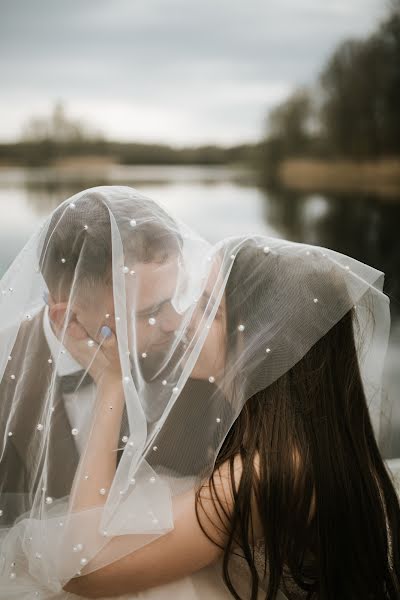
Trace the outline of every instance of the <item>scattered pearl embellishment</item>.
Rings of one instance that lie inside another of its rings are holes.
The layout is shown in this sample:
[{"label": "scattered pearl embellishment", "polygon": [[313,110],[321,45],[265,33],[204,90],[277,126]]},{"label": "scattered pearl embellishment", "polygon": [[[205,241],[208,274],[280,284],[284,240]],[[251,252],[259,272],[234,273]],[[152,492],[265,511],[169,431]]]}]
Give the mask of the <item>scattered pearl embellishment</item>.
[{"label": "scattered pearl embellishment", "polygon": [[88,347],[94,347],[95,345],[95,344],[94,340],[90,339],[89,339],[87,343]]},{"label": "scattered pearl embellishment", "polygon": [[13,380],[15,380],[16,377],[15,374],[13,374],[9,377]]},{"label": "scattered pearl embellishment", "polygon": [[69,205],[69,206],[71,209],[75,209],[76,207],[75,203],[71,202]]},{"label": "scattered pearl embellishment", "polygon": [[216,420],[217,423],[220,423],[221,422],[221,418],[217,417]]},{"label": "scattered pearl embellishment", "polygon": [[158,449],[158,447],[157,446],[153,446],[153,451],[157,451]]},{"label": "scattered pearl embellishment", "polygon": [[104,496],[106,494],[106,490],[105,488],[101,488],[99,491],[100,495]]},{"label": "scattered pearl embellishment", "polygon": [[314,298],[313,301],[314,303],[318,303],[318,298]]},{"label": "scattered pearl embellishment", "polygon": [[164,379],[162,382],[162,385],[165,386],[167,385],[167,380]]},{"label": "scattered pearl embellishment", "polygon": [[149,325],[153,326],[154,324],[155,326],[156,320],[154,317],[152,317],[148,319],[148,321]]},{"label": "scattered pearl embellishment", "polygon": [[271,349],[270,351],[270,348],[266,348],[266,353],[270,353]]},{"label": "scattered pearl embellishment", "polygon": [[74,436],[78,435],[78,430],[77,428],[73,428],[71,431],[71,434]]},{"label": "scattered pearl embellishment", "polygon": [[42,431],[43,429],[43,424],[41,424],[39,423],[36,428],[37,428],[38,431]]},{"label": "scattered pearl embellishment", "polygon": [[145,352],[144,352],[141,354],[142,358],[146,358],[147,357],[147,353]]},{"label": "scattered pearl embellishment", "polygon": [[87,563],[88,562],[86,558],[82,558],[80,561],[80,564],[83,566],[85,566]]},{"label": "scattered pearl embellishment", "polygon": [[131,219],[129,223],[131,227],[135,227],[137,223],[135,219]]},{"label": "scattered pearl embellishment", "polygon": [[267,246],[266,245],[263,249],[264,254],[266,254],[266,255],[270,253],[270,248]]},{"label": "scattered pearl embellishment", "polygon": [[152,484],[153,483],[157,480],[156,479],[153,475],[152,478],[151,476],[149,480]]},{"label": "scattered pearl embellishment", "polygon": [[210,383],[214,383],[215,381],[215,377],[211,376],[208,378],[208,380]]},{"label": "scattered pearl embellishment", "polygon": [[172,393],[178,393],[179,389],[179,388],[175,386],[172,391],[174,392]]},{"label": "scattered pearl embellishment", "polygon": [[50,505],[51,504],[53,503],[53,498],[51,497],[47,497],[46,500],[46,504]]},{"label": "scattered pearl embellishment", "polygon": [[125,266],[124,265],[122,269],[123,273],[127,274],[129,271],[129,267]]},{"label": "scattered pearl embellishment", "polygon": [[84,225],[84,230],[87,231],[88,229],[88,225]]},{"label": "scattered pearl embellishment", "polygon": [[61,258],[61,263],[65,264],[66,263],[66,259],[65,258]]},{"label": "scattered pearl embellishment", "polygon": [[122,437],[122,441],[123,443],[127,443],[128,441],[128,435],[127,437],[126,435]]},{"label": "scattered pearl embellishment", "polygon": [[245,328],[246,327],[242,324],[241,323],[238,327],[238,330],[241,332],[243,332]]}]

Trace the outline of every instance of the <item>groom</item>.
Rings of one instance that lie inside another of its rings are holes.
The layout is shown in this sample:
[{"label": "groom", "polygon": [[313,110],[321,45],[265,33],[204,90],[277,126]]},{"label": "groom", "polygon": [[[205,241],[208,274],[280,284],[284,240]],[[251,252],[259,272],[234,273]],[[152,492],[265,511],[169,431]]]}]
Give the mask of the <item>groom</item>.
[{"label": "groom", "polygon": [[[0,402],[9,406],[16,395],[15,374],[24,379],[19,399],[18,420],[14,424],[11,417],[9,431],[13,434],[8,438],[0,466],[1,491],[8,496],[2,507],[1,525],[11,522],[31,505],[32,499],[26,495],[40,484],[36,477],[46,459],[48,476],[45,493],[54,499],[68,495],[75,474],[95,397],[95,386],[88,375],[80,384],[82,368],[59,342],[54,331],[64,319],[67,312],[78,337],[83,329],[94,340],[104,323],[115,331],[117,318],[112,295],[112,243],[108,210],[97,191],[90,190],[70,209],[63,206],[56,210],[51,221],[40,258],[40,268],[49,290],[47,306],[30,321],[26,321],[21,327],[0,387]],[[132,202],[123,202],[111,208],[116,215],[125,253],[125,262],[134,261],[134,270],[141,270],[140,280],[148,283],[138,294],[136,309],[136,344],[139,355],[146,354],[146,371],[151,375],[158,367],[180,321],[171,303],[176,284],[178,259],[182,243],[173,220],[149,199]],[[57,367],[53,404],[52,425],[47,456],[40,452],[40,436],[37,429],[46,417],[42,413],[45,396],[53,374],[53,363]],[[190,401],[192,386],[214,387],[207,383],[189,381],[178,402]],[[173,410],[168,421],[180,437],[187,435],[185,431],[179,431],[179,419],[175,419]],[[174,448],[162,457],[167,466],[175,464]],[[149,328],[149,315],[157,314],[156,322]],[[129,432],[124,418],[120,437]],[[192,457],[190,464],[194,465],[200,457]],[[134,231],[136,222],[145,223]],[[71,296],[71,287],[77,292]],[[155,213],[161,217],[154,220]]]}]

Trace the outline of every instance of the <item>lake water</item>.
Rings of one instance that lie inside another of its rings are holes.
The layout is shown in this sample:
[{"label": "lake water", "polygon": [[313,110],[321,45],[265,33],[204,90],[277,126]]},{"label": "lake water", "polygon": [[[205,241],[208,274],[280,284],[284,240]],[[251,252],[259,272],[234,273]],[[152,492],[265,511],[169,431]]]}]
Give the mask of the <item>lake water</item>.
[{"label": "lake water", "polygon": [[121,184],[133,186],[143,193],[164,203],[172,213],[183,220],[212,242],[226,236],[252,232],[287,238],[292,240],[325,246],[352,256],[385,272],[385,291],[391,298],[392,330],[386,365],[386,387],[393,406],[391,438],[384,448],[385,457],[400,457],[400,236],[398,231],[400,222],[400,200],[387,200],[371,195],[330,195],[295,193],[282,190],[267,191],[259,187],[251,173],[238,169],[211,167],[103,166],[96,169],[12,168],[0,170],[0,275],[4,272],[37,226],[60,202],[74,193],[88,187],[106,184]]}]

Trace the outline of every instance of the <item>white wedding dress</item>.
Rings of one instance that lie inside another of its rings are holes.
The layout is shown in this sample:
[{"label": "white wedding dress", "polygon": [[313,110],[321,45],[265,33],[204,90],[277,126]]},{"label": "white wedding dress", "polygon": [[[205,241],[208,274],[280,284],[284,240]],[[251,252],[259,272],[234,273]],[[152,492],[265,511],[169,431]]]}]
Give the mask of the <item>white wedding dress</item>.
[{"label": "white wedding dress", "polygon": [[[212,600],[232,600],[232,595],[225,584],[222,577],[222,558],[218,562],[180,580],[134,595],[119,596],[117,600]],[[236,555],[231,558],[230,575],[236,589],[243,599],[249,596],[250,582],[248,571],[244,559]],[[263,555],[262,544],[258,544],[255,548],[255,564],[260,577],[260,584],[258,596],[258,600],[265,600],[265,587],[263,583]],[[277,596],[277,600],[288,600],[287,596],[280,590]],[[299,594],[299,600],[303,597]]]},{"label": "white wedding dress", "polygon": [[[232,600],[232,596],[222,579],[222,558],[220,561],[176,582],[151,589],[136,595],[126,595],[118,598],[118,600],[132,600],[136,599],[147,600]],[[250,580],[245,561],[235,554],[232,559],[232,567],[230,571],[232,582],[243,599],[249,596]],[[260,586],[257,600],[265,600],[265,589],[263,577],[263,553],[262,543],[255,546],[255,564],[260,577]],[[385,461],[394,475],[395,487],[400,498],[400,459],[394,459]],[[297,589],[294,584],[290,587],[291,596],[299,600],[305,598],[307,594]],[[280,590],[277,596],[277,600],[288,600],[287,596]],[[286,585],[290,586],[290,580]]]},{"label": "white wedding dress", "polygon": [[[225,600],[231,600],[232,596],[222,579],[222,558],[219,561],[191,575],[174,582],[150,589],[137,594],[128,594],[113,598],[113,600]],[[0,578],[0,600],[76,600],[78,596],[64,592],[55,594],[37,586],[35,580],[28,574],[20,574],[17,579],[12,581]],[[235,554],[232,559],[230,571],[232,581],[239,594],[245,598],[249,589],[249,576],[244,560]],[[265,594],[263,583],[263,552],[262,542],[255,546],[255,563],[260,577],[259,600],[264,600]],[[400,498],[400,458],[386,461],[393,475],[397,493]],[[283,591],[279,591],[277,600],[289,600]],[[307,596],[296,590],[299,600]]]},{"label": "white wedding dress", "polygon": [[[106,598],[103,600],[232,600],[232,596],[222,579],[222,561],[220,560],[214,564],[204,568],[193,574],[176,581],[135,594],[127,594],[122,596]],[[66,592],[52,593],[36,585],[34,579],[28,574],[21,574],[13,581],[0,579],[0,600],[76,600],[79,596]],[[244,564],[244,560],[234,555],[230,570],[231,578],[236,590],[245,598],[248,596],[249,584],[248,573]],[[263,561],[261,550],[256,547],[255,552],[255,560],[261,581],[262,577],[261,561]],[[265,590],[261,583],[258,596],[259,600],[265,600]],[[287,596],[280,590],[276,600],[288,600]]]}]

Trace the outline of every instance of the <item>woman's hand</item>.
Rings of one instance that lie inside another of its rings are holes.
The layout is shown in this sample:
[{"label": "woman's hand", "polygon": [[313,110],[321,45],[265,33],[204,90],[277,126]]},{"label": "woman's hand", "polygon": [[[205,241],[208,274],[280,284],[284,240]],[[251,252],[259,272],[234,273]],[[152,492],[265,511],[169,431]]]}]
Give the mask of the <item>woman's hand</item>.
[{"label": "woman's hand", "polygon": [[52,325],[54,333],[63,345],[70,353],[75,360],[86,370],[87,370],[97,385],[101,381],[116,380],[121,381],[122,376],[119,356],[117,339],[115,334],[108,325],[102,325],[97,339],[93,339],[79,322],[75,320],[71,320],[64,331],[63,326],[59,325],[53,321]]}]

